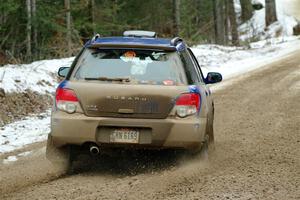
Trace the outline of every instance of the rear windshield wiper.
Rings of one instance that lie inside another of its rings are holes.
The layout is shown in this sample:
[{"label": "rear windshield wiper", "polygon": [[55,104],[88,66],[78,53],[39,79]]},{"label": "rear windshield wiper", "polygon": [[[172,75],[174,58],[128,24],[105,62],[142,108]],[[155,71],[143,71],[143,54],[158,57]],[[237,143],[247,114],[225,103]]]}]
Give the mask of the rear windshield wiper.
[{"label": "rear windshield wiper", "polygon": [[104,77],[99,77],[93,78],[87,77],[83,79],[87,80],[91,80],[106,81],[113,81],[126,82],[130,82],[130,78],[126,77],[128,78],[124,77],[126,78],[118,77],[114,78]]}]

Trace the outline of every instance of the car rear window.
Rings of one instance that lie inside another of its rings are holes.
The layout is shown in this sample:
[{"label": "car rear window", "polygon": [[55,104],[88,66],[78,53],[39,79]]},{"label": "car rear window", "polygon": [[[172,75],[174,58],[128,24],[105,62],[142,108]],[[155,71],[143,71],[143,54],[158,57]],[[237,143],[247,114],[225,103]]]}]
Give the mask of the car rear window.
[{"label": "car rear window", "polygon": [[72,78],[76,80],[93,81],[97,81],[114,83],[137,84],[166,85],[186,85],[187,83],[186,77],[181,59],[177,52],[168,52],[157,50],[141,50],[119,49],[86,49],[77,62]]}]

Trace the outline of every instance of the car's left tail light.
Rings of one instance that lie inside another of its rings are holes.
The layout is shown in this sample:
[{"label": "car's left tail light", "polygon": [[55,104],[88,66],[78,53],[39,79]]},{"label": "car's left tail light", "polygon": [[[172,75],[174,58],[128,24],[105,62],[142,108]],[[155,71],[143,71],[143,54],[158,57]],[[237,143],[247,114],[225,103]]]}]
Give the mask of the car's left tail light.
[{"label": "car's left tail light", "polygon": [[56,91],[56,105],[59,110],[64,111],[71,114],[72,113],[76,112],[76,110],[78,103],[78,99],[74,91],[70,89],[60,88],[59,87]]},{"label": "car's left tail light", "polygon": [[199,111],[201,103],[201,99],[199,94],[195,93],[184,93],[186,94],[181,94],[177,99],[175,108],[177,116],[181,117],[182,118],[192,115],[196,114]]}]

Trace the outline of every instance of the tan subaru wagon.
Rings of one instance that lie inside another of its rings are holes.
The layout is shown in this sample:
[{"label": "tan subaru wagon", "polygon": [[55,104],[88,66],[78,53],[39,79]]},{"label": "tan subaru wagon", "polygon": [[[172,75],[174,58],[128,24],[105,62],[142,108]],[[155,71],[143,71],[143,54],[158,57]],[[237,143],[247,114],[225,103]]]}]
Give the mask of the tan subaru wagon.
[{"label": "tan subaru wagon", "polygon": [[173,39],[167,39],[157,38],[155,32],[139,31],[125,31],[123,37],[101,37],[97,35],[89,41],[85,45],[74,61],[70,68],[64,67],[60,68],[58,74],[65,78],[56,89],[55,101],[52,112],[51,125],[51,132],[48,137],[47,150],[47,158],[54,163],[65,163],[68,169],[77,156],[82,153],[87,153],[95,155],[122,149],[184,149],[192,151],[207,151],[208,147],[214,142],[213,128],[214,108],[210,90],[206,85],[222,81],[222,77],[219,73],[209,72],[205,78],[195,57],[183,40],[177,37]]}]

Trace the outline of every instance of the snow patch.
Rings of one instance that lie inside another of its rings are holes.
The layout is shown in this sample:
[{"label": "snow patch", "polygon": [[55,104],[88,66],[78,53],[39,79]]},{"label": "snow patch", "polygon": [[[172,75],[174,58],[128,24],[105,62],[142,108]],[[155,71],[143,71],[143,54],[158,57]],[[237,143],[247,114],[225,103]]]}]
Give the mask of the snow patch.
[{"label": "snow patch", "polygon": [[8,156],[7,158],[3,159],[3,164],[11,164],[9,163],[13,162],[17,161],[20,157],[24,157],[29,155],[33,152],[31,151],[28,151],[20,153],[16,156]]},{"label": "snow patch", "polygon": [[24,157],[29,155],[33,152],[31,151],[25,151],[27,152],[23,152],[17,155],[20,157]]},{"label": "snow patch", "polygon": [[10,152],[23,147],[26,145],[36,142],[42,141],[46,140],[47,136],[50,131],[50,111],[42,114],[27,117],[23,120],[12,123],[5,126],[1,128],[0,133],[0,154],[3,153]]},{"label": "snow patch", "polygon": [[9,164],[10,162],[14,162],[18,160],[17,157],[18,156],[11,156],[7,157],[7,158],[3,160],[3,164]]},{"label": "snow patch", "polygon": [[59,67],[66,66],[70,66],[75,57],[70,58],[60,59],[47,60],[37,61],[30,64],[18,65],[6,65],[0,68],[0,88],[3,88],[7,93],[12,92],[24,92],[29,89],[37,92],[41,94],[45,94],[54,92],[57,85],[57,72]]}]

